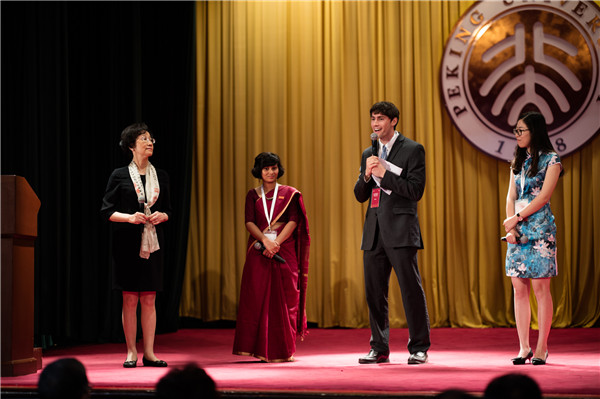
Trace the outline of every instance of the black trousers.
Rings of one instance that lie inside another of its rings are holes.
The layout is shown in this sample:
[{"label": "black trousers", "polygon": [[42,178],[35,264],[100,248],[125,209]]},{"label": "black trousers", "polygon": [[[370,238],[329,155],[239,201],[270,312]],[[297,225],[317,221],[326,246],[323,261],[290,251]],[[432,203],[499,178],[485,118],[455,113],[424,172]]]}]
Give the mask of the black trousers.
[{"label": "black trousers", "polygon": [[392,267],[395,272],[398,280],[409,331],[408,350],[410,354],[420,351],[426,352],[430,346],[430,327],[425,295],[422,287],[417,258],[417,248],[411,247],[394,248],[385,246],[378,227],[376,242],[374,249],[365,251],[363,256],[366,297],[368,306],[371,331],[370,345],[373,350],[383,353],[389,353],[389,323],[388,300],[389,283]]}]

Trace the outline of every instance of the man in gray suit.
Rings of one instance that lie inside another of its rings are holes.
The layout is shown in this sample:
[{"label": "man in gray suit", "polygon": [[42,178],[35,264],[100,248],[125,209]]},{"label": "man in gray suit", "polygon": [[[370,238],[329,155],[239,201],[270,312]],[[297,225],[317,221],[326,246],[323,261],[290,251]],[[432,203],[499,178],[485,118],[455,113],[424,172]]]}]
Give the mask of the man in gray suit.
[{"label": "man in gray suit", "polygon": [[426,181],[424,146],[407,138],[395,130],[400,114],[394,103],[378,102],[370,110],[372,131],[377,135],[377,154],[371,146],[363,152],[359,177],[354,188],[355,198],[362,203],[369,200],[369,207],[366,213],[361,248],[364,252],[364,276],[371,331],[370,352],[358,360],[361,364],[389,362],[389,327],[388,300],[389,280],[393,267],[399,283],[409,331],[408,350],[410,354],[408,364],[422,364],[428,361],[427,352],[430,346],[430,331],[427,307],[418,267],[417,250],[423,248],[423,244],[417,212],[417,203],[423,195]]}]

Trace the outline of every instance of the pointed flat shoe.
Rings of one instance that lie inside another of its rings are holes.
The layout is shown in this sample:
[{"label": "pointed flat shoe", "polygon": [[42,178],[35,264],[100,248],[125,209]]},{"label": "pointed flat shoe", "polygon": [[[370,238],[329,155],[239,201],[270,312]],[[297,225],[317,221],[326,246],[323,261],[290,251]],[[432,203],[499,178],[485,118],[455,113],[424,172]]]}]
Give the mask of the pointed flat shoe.
[{"label": "pointed flat shoe", "polygon": [[142,362],[145,367],[167,367],[167,363],[164,361],[163,360],[151,361],[143,357]]}]

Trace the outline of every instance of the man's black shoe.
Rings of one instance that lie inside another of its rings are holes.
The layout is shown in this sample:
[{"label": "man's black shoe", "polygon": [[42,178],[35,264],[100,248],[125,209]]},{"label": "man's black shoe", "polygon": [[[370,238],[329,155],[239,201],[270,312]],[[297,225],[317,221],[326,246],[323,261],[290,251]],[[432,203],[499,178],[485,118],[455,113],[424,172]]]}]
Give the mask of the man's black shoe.
[{"label": "man's black shoe", "polygon": [[372,349],[371,349],[369,353],[364,357],[359,358],[359,363],[362,364],[389,363],[389,353],[380,353]]},{"label": "man's black shoe", "polygon": [[428,356],[426,352],[422,352],[420,351],[410,355],[408,359],[408,364],[423,364],[428,362]]}]

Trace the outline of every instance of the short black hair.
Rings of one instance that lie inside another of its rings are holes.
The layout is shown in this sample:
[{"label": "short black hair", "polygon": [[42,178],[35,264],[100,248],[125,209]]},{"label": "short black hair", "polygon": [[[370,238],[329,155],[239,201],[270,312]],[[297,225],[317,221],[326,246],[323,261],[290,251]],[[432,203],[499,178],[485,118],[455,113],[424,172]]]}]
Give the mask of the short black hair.
[{"label": "short black hair", "polygon": [[214,380],[201,368],[194,363],[189,363],[182,369],[175,368],[170,371],[157,382],[156,389],[156,396],[160,399],[210,399],[219,397]]},{"label": "short black hair", "polygon": [[542,394],[538,384],[530,377],[523,374],[510,373],[498,377],[492,380],[485,389],[483,398],[487,399],[542,399]]},{"label": "short black hair", "polygon": [[371,116],[374,114],[382,114],[390,118],[390,122],[395,118],[397,118],[396,124],[394,125],[394,129],[399,121],[399,111],[393,103],[389,102],[381,101],[383,102],[378,102],[373,105],[370,110],[369,115]]},{"label": "short black hair", "polygon": [[148,127],[145,123],[141,122],[142,123],[135,123],[128,126],[122,131],[121,135],[121,139],[119,145],[124,153],[129,153],[130,148],[135,147],[135,143],[137,139],[141,134],[145,133],[149,133],[151,137],[155,137],[149,132]]},{"label": "short black hair", "polygon": [[44,368],[41,373],[38,382],[38,392],[41,399],[80,399],[89,392],[89,383],[87,377],[85,368],[81,362],[74,358],[61,358],[51,363]]},{"label": "short black hair", "polygon": [[252,174],[255,178],[260,179],[262,178],[262,169],[266,167],[277,165],[279,170],[278,174],[278,178],[282,177],[285,171],[277,154],[269,152],[262,152],[255,157],[254,165],[251,171]]}]

